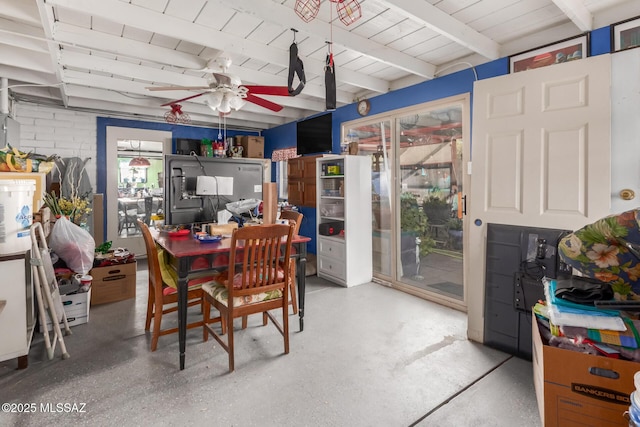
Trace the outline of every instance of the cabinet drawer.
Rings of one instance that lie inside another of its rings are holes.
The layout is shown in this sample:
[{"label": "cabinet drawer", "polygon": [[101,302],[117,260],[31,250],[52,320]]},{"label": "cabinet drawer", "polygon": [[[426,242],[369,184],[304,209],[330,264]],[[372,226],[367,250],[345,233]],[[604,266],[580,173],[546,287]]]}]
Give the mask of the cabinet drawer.
[{"label": "cabinet drawer", "polygon": [[318,255],[334,258],[344,259],[346,253],[345,246],[345,242],[339,242],[331,240],[319,238],[318,243]]},{"label": "cabinet drawer", "polygon": [[332,276],[342,280],[346,280],[346,266],[343,261],[338,259],[319,256],[317,259],[318,267],[318,271]]}]

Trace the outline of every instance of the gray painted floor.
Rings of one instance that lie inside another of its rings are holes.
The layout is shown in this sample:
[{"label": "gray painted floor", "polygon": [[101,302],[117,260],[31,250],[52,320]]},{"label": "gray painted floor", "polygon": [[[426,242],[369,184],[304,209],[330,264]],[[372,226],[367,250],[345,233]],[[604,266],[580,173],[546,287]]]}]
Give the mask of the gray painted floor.
[{"label": "gray painted floor", "polygon": [[[345,289],[311,275],[308,279],[304,333],[298,332],[297,316],[291,316],[291,354],[283,355],[282,339],[273,326],[261,327],[261,316],[252,316],[247,330],[236,332],[236,371],[229,375],[226,354],[212,339],[204,344],[201,329],[188,330],[186,370],[179,372],[177,334],[161,337],[157,352],[149,352],[150,335],[144,332],[147,272],[143,262],[139,263],[137,299],[91,307],[90,323],[73,327],[73,334],[65,339],[71,359],[46,360],[41,333],[34,337],[27,370],[16,370],[17,360],[0,362],[0,403],[36,403],[36,414],[0,413],[0,426],[78,425],[107,426],[124,425],[309,426],[540,426],[532,379],[532,363],[466,340],[466,315],[375,283]],[[41,403],[84,403],[84,413],[41,413]]]}]

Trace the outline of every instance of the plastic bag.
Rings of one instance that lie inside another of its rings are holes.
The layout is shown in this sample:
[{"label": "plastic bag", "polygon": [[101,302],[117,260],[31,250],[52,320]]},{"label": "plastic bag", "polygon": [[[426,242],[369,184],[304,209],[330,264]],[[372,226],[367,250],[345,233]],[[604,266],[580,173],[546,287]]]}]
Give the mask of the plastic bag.
[{"label": "plastic bag", "polygon": [[259,205],[260,201],[256,199],[250,198],[252,199],[247,199],[239,201],[228,203],[226,205],[226,209],[230,212],[235,216],[239,216],[245,213],[249,213]]},{"label": "plastic bag", "polygon": [[90,233],[70,221],[65,217],[61,217],[55,223],[49,238],[49,246],[67,265],[73,271],[84,275],[89,273],[93,265],[95,246],[95,242]]}]

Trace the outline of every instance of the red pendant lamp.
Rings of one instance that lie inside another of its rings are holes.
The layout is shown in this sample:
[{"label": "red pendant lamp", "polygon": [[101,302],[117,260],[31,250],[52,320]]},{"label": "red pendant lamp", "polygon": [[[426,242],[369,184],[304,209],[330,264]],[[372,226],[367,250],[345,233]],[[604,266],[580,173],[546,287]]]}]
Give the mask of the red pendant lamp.
[{"label": "red pendant lamp", "polygon": [[[330,0],[330,2],[335,3],[339,19],[347,26],[361,18],[362,14],[361,7],[358,0]],[[305,22],[309,22],[315,18],[318,14],[320,6],[320,0],[296,0],[294,9],[297,15]]]},{"label": "red pendant lamp", "polygon": [[309,22],[314,19],[317,15],[319,11],[320,5],[320,0],[296,0],[295,4],[294,9],[297,15],[305,22]]},{"label": "red pendant lamp", "polygon": [[141,156],[141,141],[138,141],[138,157],[132,158],[130,162],[129,163],[129,167],[134,168],[147,168],[151,166],[149,160]]},{"label": "red pendant lamp", "polygon": [[339,19],[347,26],[351,24],[361,18],[362,14],[361,7],[357,0],[330,0],[331,2],[336,3],[336,8],[338,15]]}]

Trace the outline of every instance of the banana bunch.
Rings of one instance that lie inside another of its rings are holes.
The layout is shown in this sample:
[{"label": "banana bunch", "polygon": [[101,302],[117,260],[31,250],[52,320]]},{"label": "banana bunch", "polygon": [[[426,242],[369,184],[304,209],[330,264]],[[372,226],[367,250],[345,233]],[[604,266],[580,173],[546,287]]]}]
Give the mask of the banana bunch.
[{"label": "banana bunch", "polygon": [[0,172],[42,172],[47,173],[52,170],[57,155],[49,156],[42,155],[30,152],[28,153],[23,152],[8,144],[2,149],[0,149]]}]

